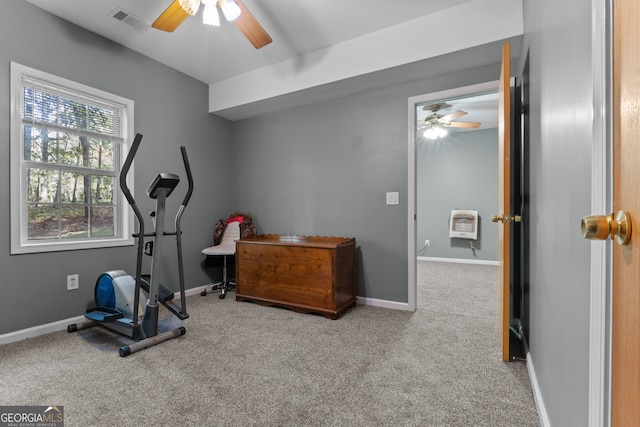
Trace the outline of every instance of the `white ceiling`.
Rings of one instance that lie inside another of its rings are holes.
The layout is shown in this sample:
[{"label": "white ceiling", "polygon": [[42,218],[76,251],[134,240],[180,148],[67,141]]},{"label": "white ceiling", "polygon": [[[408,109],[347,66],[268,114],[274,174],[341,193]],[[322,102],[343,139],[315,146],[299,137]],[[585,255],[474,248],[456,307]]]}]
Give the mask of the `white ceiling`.
[{"label": "white ceiling", "polygon": [[[26,0],[31,3],[53,14],[132,49],[208,84],[217,82],[242,73],[293,58],[425,15],[466,2],[471,0],[404,0],[393,2],[379,0],[243,0],[244,4],[273,38],[273,42],[258,51],[249,43],[234,25],[223,20],[221,27],[202,25],[202,6],[196,16],[190,17],[172,34],[150,28],[151,23],[171,4],[171,0]],[[121,8],[147,23],[147,31],[140,32],[112,17],[111,11]]]},{"label": "white ceiling", "polygon": [[[145,55],[209,85],[210,106],[209,111],[234,120],[269,111],[278,99],[283,106],[301,104],[303,89],[316,88],[313,98],[319,99],[346,94],[338,83],[331,93],[326,85],[348,81],[352,89],[372,87],[370,73],[377,73],[378,84],[385,84],[384,70],[465,48],[501,39],[503,33],[511,37],[521,34],[521,22],[514,25],[505,19],[505,30],[498,34],[492,24],[475,27],[469,24],[488,8],[509,7],[517,14],[521,7],[521,0],[336,0],[242,0],[245,5],[273,38],[273,42],[257,51],[232,23],[222,20],[220,28],[202,24],[202,7],[196,16],[190,17],[172,34],[153,29],[149,26],[173,0],[25,0],[30,3],[75,24]],[[113,14],[119,8],[143,22],[141,31],[113,18]],[[369,74],[369,82],[360,87],[354,78]],[[441,16],[454,17],[455,22],[441,23]],[[493,48],[490,61],[497,62]],[[485,54],[480,62],[489,60]],[[520,3],[519,9],[510,5]]]}]

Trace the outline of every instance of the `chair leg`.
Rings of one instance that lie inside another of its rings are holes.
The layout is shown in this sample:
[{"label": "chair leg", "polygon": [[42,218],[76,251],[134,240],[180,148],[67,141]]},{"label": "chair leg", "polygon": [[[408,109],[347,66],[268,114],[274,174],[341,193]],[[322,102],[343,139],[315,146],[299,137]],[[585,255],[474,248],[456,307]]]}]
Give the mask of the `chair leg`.
[{"label": "chair leg", "polygon": [[207,296],[207,287],[211,286],[211,292],[220,288],[221,292],[219,296],[220,299],[224,299],[228,291],[235,289],[236,284],[234,279],[228,279],[227,274],[227,255],[223,255],[223,274],[222,281],[215,282],[210,284],[206,285],[201,293],[201,296]]},{"label": "chair leg", "polygon": [[209,287],[211,287],[211,292],[212,292],[222,287],[222,282],[214,282],[206,285],[205,284],[203,291],[201,292],[201,296],[205,296],[208,294],[207,289]]},{"label": "chair leg", "polygon": [[231,280],[232,281],[228,280],[227,275],[227,255],[224,256],[223,267],[223,280],[222,284],[221,293],[219,296],[220,299],[224,299],[228,290],[231,290],[235,288],[235,282]]}]

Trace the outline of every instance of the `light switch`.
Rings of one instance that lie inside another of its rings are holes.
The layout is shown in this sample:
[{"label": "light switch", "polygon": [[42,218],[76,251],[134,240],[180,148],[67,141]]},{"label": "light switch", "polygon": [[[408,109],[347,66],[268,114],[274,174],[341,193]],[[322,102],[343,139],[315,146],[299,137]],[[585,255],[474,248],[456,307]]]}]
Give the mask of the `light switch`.
[{"label": "light switch", "polygon": [[397,192],[387,192],[386,195],[386,204],[389,205],[395,205],[399,204],[399,193]]}]

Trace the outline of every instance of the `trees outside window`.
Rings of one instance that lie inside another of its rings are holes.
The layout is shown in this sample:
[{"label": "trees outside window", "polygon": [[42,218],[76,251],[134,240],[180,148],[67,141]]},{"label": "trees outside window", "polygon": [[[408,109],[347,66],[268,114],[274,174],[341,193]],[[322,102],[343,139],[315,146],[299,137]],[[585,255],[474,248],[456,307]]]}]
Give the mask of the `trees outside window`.
[{"label": "trees outside window", "polygon": [[12,156],[12,205],[12,253],[75,249],[130,244],[132,239],[128,236],[130,216],[118,188],[118,175],[128,139],[126,125],[132,122],[133,101],[116,96],[16,64],[12,64],[12,134],[11,138]]}]

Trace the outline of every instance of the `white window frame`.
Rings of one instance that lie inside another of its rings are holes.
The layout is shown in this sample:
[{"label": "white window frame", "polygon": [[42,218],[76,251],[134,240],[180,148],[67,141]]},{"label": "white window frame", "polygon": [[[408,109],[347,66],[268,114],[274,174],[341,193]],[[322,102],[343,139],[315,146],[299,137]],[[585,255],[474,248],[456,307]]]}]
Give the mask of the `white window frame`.
[{"label": "white window frame", "polygon": [[[16,63],[11,62],[11,88],[10,163],[11,255],[19,254],[101,248],[133,245],[134,218],[128,204],[118,185],[114,185],[114,235],[105,237],[89,237],[83,238],[27,240],[27,187],[25,165],[23,158],[24,136],[22,129],[22,99],[23,77],[28,77],[49,83],[81,97],[92,99],[101,99],[109,103],[121,105],[123,109],[121,142],[116,167],[117,174],[115,181],[119,184],[119,173],[133,138],[134,108],[134,101]],[[127,184],[132,190],[134,187],[133,165],[127,177]]]}]

